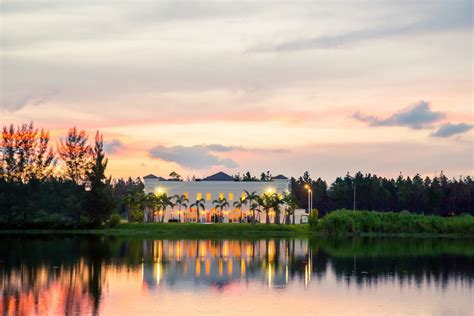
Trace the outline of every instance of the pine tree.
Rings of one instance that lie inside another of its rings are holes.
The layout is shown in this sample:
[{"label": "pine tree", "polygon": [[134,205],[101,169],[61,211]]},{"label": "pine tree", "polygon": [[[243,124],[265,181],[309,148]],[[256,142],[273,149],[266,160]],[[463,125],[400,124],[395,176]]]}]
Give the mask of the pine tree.
[{"label": "pine tree", "polygon": [[95,138],[95,145],[92,151],[93,160],[92,167],[87,175],[87,180],[91,190],[87,194],[87,213],[94,226],[99,226],[108,219],[113,210],[115,205],[112,186],[111,185],[111,178],[106,178],[105,173],[108,161],[105,157],[105,153],[103,147],[103,136],[97,131]]}]

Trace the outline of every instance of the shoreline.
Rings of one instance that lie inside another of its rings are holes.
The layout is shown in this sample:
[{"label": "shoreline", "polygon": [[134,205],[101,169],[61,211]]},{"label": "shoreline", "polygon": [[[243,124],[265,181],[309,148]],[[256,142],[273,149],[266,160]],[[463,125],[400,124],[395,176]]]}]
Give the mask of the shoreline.
[{"label": "shoreline", "polygon": [[263,224],[250,225],[244,224],[224,224],[168,223],[125,223],[113,228],[91,229],[10,229],[0,230],[0,236],[30,236],[39,235],[43,236],[76,235],[97,235],[115,237],[140,237],[182,239],[209,238],[228,239],[234,238],[239,239],[270,238],[311,238],[315,237],[332,238],[350,238],[355,237],[384,238],[437,238],[460,239],[474,239],[474,236],[454,234],[403,233],[369,233],[347,234],[330,234],[311,231],[309,224],[289,225]]}]

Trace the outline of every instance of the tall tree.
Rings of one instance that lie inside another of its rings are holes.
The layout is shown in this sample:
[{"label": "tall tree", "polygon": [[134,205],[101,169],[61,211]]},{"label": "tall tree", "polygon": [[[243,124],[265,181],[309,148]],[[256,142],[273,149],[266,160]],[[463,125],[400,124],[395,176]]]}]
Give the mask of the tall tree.
[{"label": "tall tree", "polygon": [[174,195],[175,201],[174,200],[175,205],[178,205],[178,221],[181,222],[181,210],[184,205],[185,210],[186,209],[189,202],[188,198],[184,195]]},{"label": "tall tree", "polygon": [[239,210],[239,221],[241,224],[242,220],[242,208],[245,204],[245,198],[240,197],[238,200],[233,203],[233,206],[234,208]]},{"label": "tall tree", "polygon": [[76,127],[69,130],[65,140],[61,139],[58,148],[58,153],[63,163],[63,171],[67,179],[71,180],[76,185],[82,185],[85,183],[88,172],[90,171],[92,162],[91,147],[88,143],[88,137],[85,131],[83,130],[78,131]]},{"label": "tall tree", "polygon": [[[290,219],[290,215],[294,216],[294,210],[298,207],[296,197],[295,199],[294,195],[288,192],[283,193],[282,202],[284,204],[285,208],[285,221],[286,225],[291,223]],[[293,219],[293,224],[294,222],[294,218]]]},{"label": "tall tree", "polygon": [[258,201],[259,204],[265,212],[266,216],[266,224],[270,224],[270,211],[275,205],[274,195],[272,194],[263,194],[259,200]]},{"label": "tall tree", "polygon": [[175,205],[173,202],[173,198],[175,197],[167,197],[169,196],[165,193],[164,193],[159,196],[158,197],[158,204],[160,208],[161,212],[161,217],[160,222],[163,223],[167,207],[169,207],[173,208]]},{"label": "tall tree", "polygon": [[252,213],[252,224],[255,224],[255,219],[256,221],[255,215],[255,211],[258,206],[258,203],[254,203],[258,201],[259,197],[257,194],[257,192],[255,191],[250,192],[246,190],[242,191],[245,193],[245,199],[244,197],[245,204],[248,204],[250,209]]},{"label": "tall tree", "polygon": [[115,206],[113,192],[111,184],[111,178],[106,178],[105,172],[108,162],[103,147],[103,136],[97,131],[95,138],[95,145],[92,151],[93,163],[91,164],[91,168],[87,174],[87,181],[90,187],[90,191],[86,194],[87,200],[87,212],[89,217],[94,225],[95,226],[100,226],[111,214]]},{"label": "tall tree", "polygon": [[181,175],[180,175],[174,171],[173,171],[168,175],[172,178],[171,179],[178,181],[181,181],[182,178]]},{"label": "tall tree", "polygon": [[190,205],[190,208],[195,208],[196,210],[196,223],[200,223],[200,212],[201,208],[203,211],[205,208],[205,200],[203,199],[197,199],[195,202]]},{"label": "tall tree", "polygon": [[230,206],[226,198],[222,197],[219,198],[219,199],[212,201],[212,203],[215,207],[216,210],[220,210],[218,218],[218,221],[221,223],[223,219],[223,214],[222,214],[224,210],[225,209]]}]

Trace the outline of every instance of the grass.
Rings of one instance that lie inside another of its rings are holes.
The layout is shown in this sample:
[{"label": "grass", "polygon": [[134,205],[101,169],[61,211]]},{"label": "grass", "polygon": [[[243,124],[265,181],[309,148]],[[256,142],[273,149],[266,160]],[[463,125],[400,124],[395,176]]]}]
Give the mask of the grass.
[{"label": "grass", "polygon": [[433,235],[463,237],[474,237],[474,217],[469,215],[452,217],[428,216],[412,214],[408,212],[403,212],[399,213],[389,212],[358,211],[338,210],[327,215],[312,225],[311,230],[316,233],[320,233],[328,235],[344,235],[355,234],[377,236],[383,235],[387,236]]},{"label": "grass", "polygon": [[278,237],[306,237],[310,235],[309,225],[292,225],[258,224],[254,225],[246,224],[206,224],[184,223],[123,223],[114,228],[100,229],[83,229],[71,230],[53,229],[8,230],[0,231],[0,233],[7,234],[95,234],[103,235],[147,237],[174,238],[188,239],[195,238],[255,238]]},{"label": "grass", "polygon": [[184,223],[122,223],[113,228],[92,229],[18,229],[0,230],[0,234],[35,234],[48,235],[67,234],[72,235],[89,234],[115,236],[124,236],[148,238],[190,239],[201,238],[243,238],[307,237],[321,235],[335,236],[350,235],[381,237],[385,236],[396,237],[435,237],[470,238],[474,237],[474,217],[470,215],[445,218],[437,216],[429,216],[417,215],[406,212],[397,213],[391,212],[358,211],[338,210],[331,213],[309,225],[241,224],[206,224]]}]

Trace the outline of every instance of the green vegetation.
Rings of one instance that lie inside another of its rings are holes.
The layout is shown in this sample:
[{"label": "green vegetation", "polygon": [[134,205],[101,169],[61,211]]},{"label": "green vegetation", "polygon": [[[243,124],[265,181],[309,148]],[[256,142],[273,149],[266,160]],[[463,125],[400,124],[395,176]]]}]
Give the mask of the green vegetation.
[{"label": "green vegetation", "polygon": [[10,230],[0,231],[1,234],[91,234],[139,237],[183,239],[200,238],[259,238],[282,237],[306,237],[310,235],[309,225],[297,225],[257,224],[255,225],[235,223],[231,224],[207,224],[185,223],[123,223],[114,228],[102,229],[53,230]]},{"label": "green vegetation", "polygon": [[2,233],[13,234],[92,234],[126,236],[137,236],[161,238],[250,238],[291,237],[307,237],[323,235],[334,236],[358,235],[365,236],[401,236],[408,237],[418,236],[441,237],[474,237],[474,217],[469,215],[447,217],[415,215],[408,212],[397,213],[391,212],[384,213],[378,212],[339,210],[331,213],[320,219],[316,219],[316,211],[312,214],[310,224],[304,225],[295,225],[227,223],[204,224],[196,223],[125,223],[119,224],[121,218],[116,214],[112,215],[107,229],[87,229],[23,230],[6,230]]},{"label": "green vegetation", "polygon": [[320,216],[339,209],[356,209],[373,211],[396,212],[407,210],[413,213],[427,215],[459,215],[463,213],[468,213],[474,216],[474,180],[469,176],[449,179],[442,171],[438,176],[430,177],[423,177],[417,173],[414,177],[400,175],[396,178],[387,178],[368,173],[364,174],[358,171],[355,175],[347,174],[343,177],[337,177],[331,184],[320,178],[312,179],[309,173],[305,172],[302,176],[296,179],[291,179],[292,192],[296,197],[301,208],[308,209],[308,187],[312,189],[313,205],[319,210]]},{"label": "green vegetation", "polygon": [[[50,142],[49,131],[36,129],[31,122],[16,127],[12,125],[3,127],[0,146],[0,229],[77,229],[106,228],[118,222],[118,218],[110,219],[111,214],[116,213],[130,222],[164,222],[166,211],[177,207],[179,216],[175,221],[185,222],[191,208],[198,213],[205,209],[202,199],[193,203],[183,196],[168,196],[164,193],[158,194],[145,194],[141,179],[115,180],[105,177],[108,160],[105,154],[103,138],[99,131],[91,142],[85,131],[71,128],[54,149]],[[282,214],[284,224],[290,224],[290,218],[297,207],[307,208],[309,189],[313,194],[313,204],[317,206],[318,212],[310,214],[309,221],[313,228],[307,234],[442,234],[462,236],[474,236],[473,210],[471,201],[474,194],[474,182],[469,176],[450,180],[442,172],[439,177],[421,179],[420,175],[410,178],[387,179],[359,172],[353,176],[338,177],[329,187],[322,179],[313,180],[306,171],[302,177],[291,179],[292,192],[281,194],[269,191],[259,195],[255,192],[244,191],[245,197],[232,205],[237,209],[245,208],[251,212],[245,220],[257,225],[261,213],[265,212],[269,228],[248,228],[247,224],[240,228],[223,228],[206,226],[195,229],[215,230],[231,236],[254,231],[263,236],[264,231],[273,233],[271,224],[281,224],[280,219]],[[222,212],[230,206],[228,201],[224,198],[213,202],[220,215],[212,217],[214,222],[222,222]],[[237,181],[259,181],[248,172],[234,177]],[[332,211],[337,209],[355,207],[363,208],[370,211]],[[272,176],[268,171],[260,176],[261,181],[272,181]],[[173,227],[169,232],[186,234],[185,229]],[[183,177],[172,171],[170,177],[181,182]],[[279,228],[278,231],[293,235],[292,228]],[[378,213],[374,210],[391,210],[395,212]],[[154,229],[159,233],[164,229],[157,225]],[[269,214],[275,214],[271,223]],[[414,215],[404,210],[411,211],[419,215]],[[318,221],[318,215],[325,216]],[[464,212],[471,215],[461,216]]]},{"label": "green vegetation", "polygon": [[406,211],[400,213],[390,212],[352,211],[346,210],[340,210],[330,213],[318,221],[312,223],[312,232],[332,235],[363,234],[372,234],[376,235],[389,234],[441,234],[461,236],[474,236],[474,217],[469,215],[447,217],[433,216],[427,216],[412,214]]},{"label": "green vegetation", "polygon": [[121,222],[121,220],[120,215],[116,214],[113,214],[110,218],[109,223],[109,227],[114,228],[118,226]]}]

